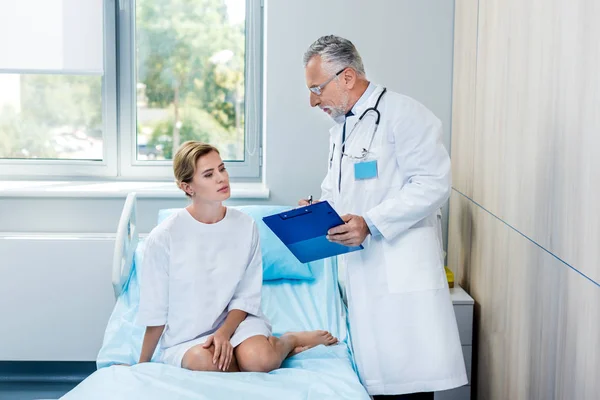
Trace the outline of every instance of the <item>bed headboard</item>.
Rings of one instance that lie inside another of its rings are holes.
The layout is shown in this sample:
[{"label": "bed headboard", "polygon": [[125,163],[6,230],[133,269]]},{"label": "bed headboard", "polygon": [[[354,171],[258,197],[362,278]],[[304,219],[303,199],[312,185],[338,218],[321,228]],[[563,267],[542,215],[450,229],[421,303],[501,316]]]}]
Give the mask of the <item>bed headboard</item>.
[{"label": "bed headboard", "polygon": [[123,286],[129,277],[136,248],[138,243],[137,212],[137,207],[136,192],[128,193],[119,222],[116,236],[113,260],[112,273],[112,282],[115,298],[118,298],[123,289]]}]

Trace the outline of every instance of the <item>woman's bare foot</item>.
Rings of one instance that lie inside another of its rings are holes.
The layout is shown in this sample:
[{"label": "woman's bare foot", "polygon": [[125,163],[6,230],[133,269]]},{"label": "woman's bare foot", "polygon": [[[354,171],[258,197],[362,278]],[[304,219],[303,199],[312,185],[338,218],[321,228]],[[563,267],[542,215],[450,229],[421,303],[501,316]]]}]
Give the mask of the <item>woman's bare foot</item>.
[{"label": "woman's bare foot", "polygon": [[329,332],[321,330],[315,331],[293,332],[284,334],[284,336],[289,336],[295,339],[296,346],[290,354],[290,356],[295,355],[314,347],[321,345],[329,346],[337,343],[339,340],[329,333]]}]

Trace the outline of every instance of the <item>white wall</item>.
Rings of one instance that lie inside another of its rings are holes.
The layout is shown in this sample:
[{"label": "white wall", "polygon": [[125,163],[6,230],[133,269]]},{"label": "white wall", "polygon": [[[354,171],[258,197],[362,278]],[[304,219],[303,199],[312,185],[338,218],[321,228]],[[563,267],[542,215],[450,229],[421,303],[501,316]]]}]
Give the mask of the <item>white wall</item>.
[{"label": "white wall", "polygon": [[[332,33],[347,37],[355,43],[362,55],[369,78],[394,90],[411,96],[426,104],[442,121],[445,128],[445,142],[449,149],[451,102],[453,23],[454,0],[334,0],[326,1],[308,0],[300,1],[266,0],[265,116],[265,174],[266,182],[271,191],[271,198],[266,202],[274,204],[295,204],[298,198],[311,194],[318,197],[320,184],[327,168],[328,130],[332,124],[324,113],[311,109],[308,102],[308,91],[305,86],[302,56],[307,47],[319,36]],[[124,199],[76,199],[0,198],[0,232],[59,232],[110,233],[116,230]],[[140,199],[138,206],[138,220],[141,232],[148,232],[155,224],[157,212],[160,208],[182,206],[187,202],[183,199]],[[65,270],[56,266],[72,261],[67,254],[49,254],[44,269]],[[0,253],[0,263],[20,264],[15,260],[2,259]],[[110,255],[102,254],[89,256],[110,259]],[[106,278],[110,277],[110,265],[106,265]],[[98,273],[90,272],[89,278],[94,280]],[[250,203],[246,201],[231,201],[231,204]],[[81,301],[101,301],[87,298]],[[11,280],[10,274],[1,278]],[[0,302],[7,301],[0,294]],[[251,201],[258,204],[266,201]],[[85,268],[90,266],[72,266]]]}]

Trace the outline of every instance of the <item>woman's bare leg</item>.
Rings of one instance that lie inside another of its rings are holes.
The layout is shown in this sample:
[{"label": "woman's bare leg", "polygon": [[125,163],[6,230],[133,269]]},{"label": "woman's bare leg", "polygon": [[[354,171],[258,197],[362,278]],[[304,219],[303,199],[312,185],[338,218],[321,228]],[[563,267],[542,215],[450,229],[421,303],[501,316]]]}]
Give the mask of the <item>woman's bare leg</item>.
[{"label": "woman's bare leg", "polygon": [[[197,371],[222,372],[218,367],[218,365],[213,364],[214,349],[214,345],[212,345],[207,349],[203,348],[203,344],[194,346],[187,350],[182,360],[181,367],[187,369]],[[229,369],[225,372],[239,372],[239,368],[234,354],[231,361]]]},{"label": "woman's bare leg", "polygon": [[319,345],[323,345],[327,346],[336,344],[339,340],[329,333],[329,332],[321,330],[316,331],[291,332],[283,335],[282,337],[289,335],[295,336],[299,344],[294,348],[288,356],[294,355]]},{"label": "woman's bare leg", "polygon": [[302,332],[286,333],[279,338],[272,336],[268,338],[261,335],[250,337],[233,350],[240,370],[246,372],[270,372],[279,368],[284,360],[291,354],[296,354],[306,349],[320,345],[331,345],[337,343],[337,339],[332,336],[329,332],[323,331],[314,331],[310,332]]}]

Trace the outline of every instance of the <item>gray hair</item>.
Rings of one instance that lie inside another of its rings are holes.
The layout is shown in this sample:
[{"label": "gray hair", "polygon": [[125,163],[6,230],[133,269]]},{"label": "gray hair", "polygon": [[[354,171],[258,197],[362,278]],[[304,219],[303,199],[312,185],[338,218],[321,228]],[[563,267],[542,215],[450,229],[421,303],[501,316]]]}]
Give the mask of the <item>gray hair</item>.
[{"label": "gray hair", "polygon": [[322,36],[313,43],[304,54],[303,61],[305,67],[312,58],[316,56],[320,56],[324,65],[328,65],[332,70],[332,74],[342,69],[349,67],[355,70],[359,76],[365,76],[365,71],[361,57],[356,48],[349,40],[333,35]]}]

